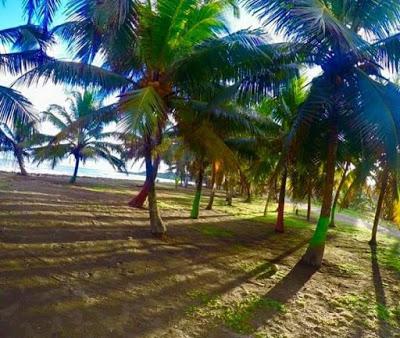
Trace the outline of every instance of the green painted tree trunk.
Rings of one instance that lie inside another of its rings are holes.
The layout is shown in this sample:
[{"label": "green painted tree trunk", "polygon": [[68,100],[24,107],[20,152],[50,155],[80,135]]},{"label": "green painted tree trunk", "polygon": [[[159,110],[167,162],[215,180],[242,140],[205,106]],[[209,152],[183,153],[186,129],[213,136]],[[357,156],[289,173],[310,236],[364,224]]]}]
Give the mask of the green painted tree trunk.
[{"label": "green painted tree trunk", "polygon": [[371,241],[370,239],[369,243],[371,246],[376,247],[377,243],[377,232],[381,213],[384,199],[387,187],[389,174],[389,170],[387,166],[386,166],[383,173],[382,178],[382,180],[380,192],[377,204],[374,222],[371,235]]},{"label": "green painted tree trunk", "polygon": [[189,216],[193,219],[198,219],[199,217],[200,202],[201,200],[202,189],[204,174],[204,166],[203,161],[201,161],[198,176],[196,187],[196,191],[192,206],[191,215]]},{"label": "green painted tree trunk", "polygon": [[335,216],[337,205],[340,195],[340,193],[344,184],[346,180],[347,174],[350,164],[347,160],[343,173],[343,174],[339,183],[335,196],[332,208],[331,213],[330,227],[335,227]]},{"label": "green painted tree trunk", "polygon": [[275,227],[275,232],[282,233],[284,232],[284,218],[285,198],[286,189],[287,173],[287,167],[285,164],[284,169],[282,175],[278,203],[278,210],[277,221]]},{"label": "green painted tree trunk", "polygon": [[338,143],[338,136],[336,122],[332,120],[329,133],[329,140],[326,165],[326,171],[323,195],[322,204],[320,215],[314,234],[310,241],[306,252],[302,258],[302,262],[307,265],[315,267],[320,267],[322,263],[327,235],[329,226],[334,182],[335,166]]}]

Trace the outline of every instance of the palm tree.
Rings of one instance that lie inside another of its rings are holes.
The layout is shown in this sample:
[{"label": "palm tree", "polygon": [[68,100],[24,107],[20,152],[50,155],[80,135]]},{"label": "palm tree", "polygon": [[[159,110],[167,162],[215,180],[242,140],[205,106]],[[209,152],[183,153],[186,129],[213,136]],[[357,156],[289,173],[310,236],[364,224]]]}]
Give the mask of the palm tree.
[{"label": "palm tree", "polygon": [[306,80],[303,78],[299,78],[291,81],[282,91],[277,97],[267,99],[260,105],[259,110],[263,115],[267,116],[276,123],[279,131],[279,140],[273,140],[273,143],[277,143],[280,144],[280,149],[274,149],[281,154],[281,159],[279,165],[281,173],[281,179],[278,202],[278,211],[277,220],[275,228],[276,232],[280,233],[284,232],[284,213],[286,189],[288,174],[290,165],[288,155],[284,150],[286,140],[292,128],[292,126],[296,118],[300,107],[306,99],[307,92],[306,89]]},{"label": "palm tree", "polygon": [[[203,2],[192,0],[160,0],[153,2],[137,2],[122,0],[115,1],[107,0],[100,2],[92,0],[86,0],[70,6],[69,12],[72,21],[55,28],[54,31],[70,42],[70,48],[81,62],[65,62],[53,60],[27,73],[21,80],[28,84],[35,82],[40,78],[75,85],[94,85],[109,93],[117,91],[122,94],[114,110],[115,114],[121,113],[121,121],[130,133],[144,123],[146,133],[146,170],[150,173],[149,196],[149,207],[151,230],[154,235],[161,236],[167,231],[158,211],[155,187],[155,178],[160,158],[154,151],[162,142],[166,124],[171,118],[179,122],[179,110],[174,108],[174,100],[179,97],[188,100],[193,93],[198,94],[211,82],[218,83],[237,83],[236,90],[241,93],[249,92],[256,96],[262,95],[290,75],[296,74],[296,70],[287,56],[282,57],[282,45],[267,45],[261,33],[242,31],[225,35],[226,29],[222,16],[228,7],[236,1],[222,0],[215,0]],[[105,62],[101,68],[89,64],[98,53],[102,55]]]},{"label": "palm tree", "polygon": [[289,7],[287,1],[279,0],[247,0],[248,6],[268,23],[273,24],[277,32],[281,33],[291,41],[296,42],[307,63],[321,67],[323,73],[312,81],[309,96],[302,108],[293,130],[293,136],[305,125],[322,118],[327,122],[329,131],[326,136],[328,140],[324,190],[322,198],[322,207],[316,230],[302,261],[307,264],[318,267],[321,265],[324,251],[331,211],[337,148],[340,141],[344,123],[367,142],[364,136],[367,130],[374,130],[375,134],[384,141],[390,167],[396,167],[396,148],[398,139],[396,130],[399,94],[398,88],[381,74],[381,67],[397,69],[400,62],[400,54],[399,49],[400,35],[396,30],[400,22],[400,3],[396,0],[388,0],[383,3],[372,0],[346,2],[314,0],[292,1]]},{"label": "palm tree", "polygon": [[69,156],[73,156],[75,160],[75,165],[73,174],[69,183],[75,183],[78,173],[79,166],[81,161],[85,162],[87,159],[96,158],[102,158],[109,162],[113,167],[121,171],[126,171],[124,162],[114,154],[117,153],[122,153],[122,147],[118,144],[109,141],[113,133],[104,131],[105,123],[100,121],[90,121],[86,123],[81,123],[77,126],[71,127],[78,121],[98,111],[101,102],[95,92],[85,91],[83,94],[79,92],[74,92],[69,100],[70,105],[69,109],[56,105],[51,105],[47,111],[43,113],[46,119],[50,122],[58,129],[58,133],[49,145],[41,147],[35,149],[36,162],[40,163],[46,160],[51,160],[53,169],[59,161]]},{"label": "palm tree", "polygon": [[5,152],[10,152],[14,156],[18,163],[20,170],[20,174],[24,176],[28,174],[25,168],[25,159],[29,158],[31,152],[35,145],[45,142],[46,138],[44,135],[40,134],[37,128],[37,121],[32,121],[24,122],[20,120],[16,120],[13,124],[9,125],[4,123],[0,124],[0,151]]}]

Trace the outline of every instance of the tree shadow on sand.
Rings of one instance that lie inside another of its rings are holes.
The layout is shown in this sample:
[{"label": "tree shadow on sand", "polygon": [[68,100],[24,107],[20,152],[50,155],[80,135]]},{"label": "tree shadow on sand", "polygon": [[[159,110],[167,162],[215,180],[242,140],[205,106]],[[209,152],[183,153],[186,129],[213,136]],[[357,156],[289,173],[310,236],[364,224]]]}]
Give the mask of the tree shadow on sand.
[{"label": "tree shadow on sand", "polygon": [[[317,270],[317,268],[311,267],[298,262],[287,275],[263,296],[263,298],[276,302],[283,305],[287,304],[290,300],[294,298],[297,294],[311,278]],[[266,322],[270,320],[280,312],[273,308],[259,309],[255,314],[253,324],[256,328],[266,324]]]},{"label": "tree shadow on sand", "polygon": [[376,302],[378,313],[378,318],[379,328],[378,335],[383,338],[392,337],[390,325],[385,320],[382,315],[379,311],[379,308],[382,308],[384,312],[387,306],[387,302],[381,274],[378,260],[377,255],[377,250],[376,246],[371,246],[371,262],[372,276],[375,290],[375,294]]}]

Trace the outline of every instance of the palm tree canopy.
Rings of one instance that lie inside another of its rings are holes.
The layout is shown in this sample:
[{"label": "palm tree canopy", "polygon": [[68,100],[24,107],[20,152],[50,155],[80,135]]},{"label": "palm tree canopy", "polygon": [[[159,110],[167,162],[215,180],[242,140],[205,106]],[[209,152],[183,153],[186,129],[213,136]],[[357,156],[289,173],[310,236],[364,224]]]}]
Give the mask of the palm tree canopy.
[{"label": "palm tree canopy", "polygon": [[[115,143],[110,141],[113,133],[104,131],[106,125],[103,121],[85,120],[85,117],[90,116],[100,108],[101,100],[96,92],[86,91],[84,93],[74,92],[68,100],[69,104],[69,110],[59,105],[51,105],[47,111],[43,113],[46,120],[52,123],[58,130],[58,134],[53,139],[48,146],[35,149],[35,155],[36,159],[39,163],[50,159],[54,168],[61,159],[72,155],[84,162],[90,158],[102,158],[108,161],[112,166],[121,171],[125,171],[125,165],[123,161],[115,155],[122,153],[121,145]],[[87,122],[77,124],[78,120]]]}]

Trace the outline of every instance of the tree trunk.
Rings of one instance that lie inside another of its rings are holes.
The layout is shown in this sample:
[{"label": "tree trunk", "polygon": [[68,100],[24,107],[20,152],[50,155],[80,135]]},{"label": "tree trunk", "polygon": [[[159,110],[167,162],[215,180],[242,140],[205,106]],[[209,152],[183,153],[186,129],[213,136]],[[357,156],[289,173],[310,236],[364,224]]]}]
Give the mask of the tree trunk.
[{"label": "tree trunk", "polygon": [[149,211],[150,223],[151,233],[156,237],[161,238],[166,233],[167,229],[159,214],[155,185],[155,179],[153,179],[153,180],[150,184],[148,196],[149,207]]},{"label": "tree trunk", "polygon": [[311,213],[312,191],[311,182],[309,182],[308,190],[308,194],[307,199],[308,197],[307,206],[307,221],[309,222],[311,218]]},{"label": "tree trunk", "polygon": [[200,204],[202,189],[204,174],[204,164],[201,160],[196,187],[196,191],[192,206],[191,215],[189,216],[193,219],[198,219],[199,217],[199,212]]},{"label": "tree trunk", "polygon": [[143,206],[148,196],[151,184],[151,181],[154,181],[157,176],[159,164],[159,160],[155,161],[154,165],[150,162],[152,162],[151,153],[150,153],[145,156],[146,166],[146,179],[143,186],[137,196],[136,196],[127,204],[131,207],[136,208],[143,208]]},{"label": "tree trunk", "polygon": [[80,161],[79,156],[76,155],[75,158],[75,166],[73,175],[70,179],[70,183],[73,184],[76,182],[79,166]]},{"label": "tree trunk", "polygon": [[227,206],[232,206],[233,196],[232,188],[231,186],[231,182],[229,178],[226,178],[225,186],[226,194],[226,200]]},{"label": "tree trunk", "polygon": [[275,228],[275,232],[282,233],[284,232],[284,217],[285,197],[286,188],[287,174],[287,168],[286,164],[285,164],[281,180],[281,184],[278,203],[278,211],[277,220]]},{"label": "tree trunk", "polygon": [[206,208],[206,210],[212,210],[214,199],[216,191],[216,177],[217,165],[215,161],[214,161],[212,165],[212,169],[211,186],[211,192],[208,204]]},{"label": "tree trunk", "polygon": [[337,205],[340,195],[341,190],[345,182],[350,163],[351,162],[347,161],[344,169],[343,174],[339,183],[335,196],[332,208],[331,213],[330,227],[335,227],[335,214]]},{"label": "tree trunk", "polygon": [[386,166],[383,173],[382,179],[382,183],[378,200],[375,216],[372,231],[371,239],[369,242],[370,246],[376,247],[377,243],[376,236],[377,238],[377,233],[380,217],[384,199],[387,187],[389,172],[389,170],[387,166]]},{"label": "tree trunk", "polygon": [[15,151],[15,155],[17,159],[20,170],[20,174],[23,176],[27,176],[28,174],[25,168],[24,160],[22,152],[20,149],[18,149]]},{"label": "tree trunk", "polygon": [[329,226],[331,208],[332,204],[332,198],[334,182],[335,166],[337,152],[338,140],[337,126],[335,121],[331,121],[331,124],[329,134],[329,140],[326,167],[326,172],[323,195],[322,204],[320,215],[314,234],[310,241],[309,245],[306,252],[302,258],[302,263],[315,267],[321,267],[324,252],[326,239]]},{"label": "tree trunk", "polygon": [[268,210],[270,198],[270,192],[268,189],[266,202],[265,206],[264,211],[264,217],[266,217],[268,213]]}]

